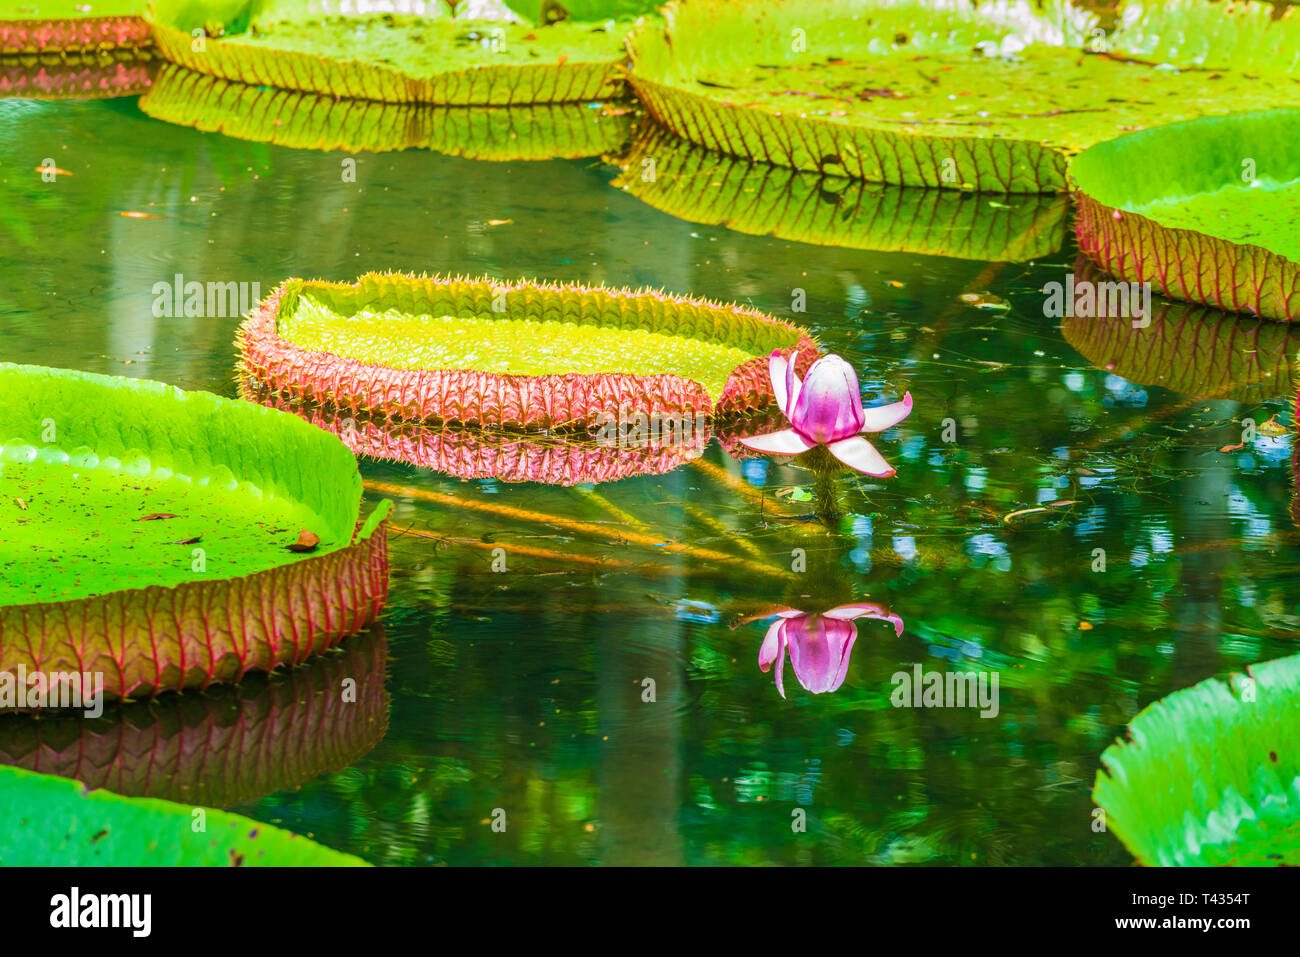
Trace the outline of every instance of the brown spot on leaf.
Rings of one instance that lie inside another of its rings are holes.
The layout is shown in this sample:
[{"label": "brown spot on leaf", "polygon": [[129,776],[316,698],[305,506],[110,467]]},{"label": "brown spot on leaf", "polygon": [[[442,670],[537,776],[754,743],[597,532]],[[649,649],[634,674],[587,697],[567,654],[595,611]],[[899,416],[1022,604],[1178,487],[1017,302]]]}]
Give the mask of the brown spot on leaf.
[{"label": "brown spot on leaf", "polygon": [[149,521],[169,519],[177,517],[175,514],[165,513],[151,513],[136,520],[139,521]]},{"label": "brown spot on leaf", "polygon": [[1271,763],[1277,763],[1278,759],[1277,752],[1270,749],[1269,756]]},{"label": "brown spot on leaf", "polygon": [[176,541],[171,543],[174,544],[185,545],[196,544],[200,542],[202,538],[202,535]]}]

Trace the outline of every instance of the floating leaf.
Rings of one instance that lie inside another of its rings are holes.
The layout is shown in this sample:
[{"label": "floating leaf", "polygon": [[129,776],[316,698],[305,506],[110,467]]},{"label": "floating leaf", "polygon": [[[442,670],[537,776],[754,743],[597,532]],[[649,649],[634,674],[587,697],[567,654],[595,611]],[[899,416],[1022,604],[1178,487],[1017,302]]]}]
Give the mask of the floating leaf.
[{"label": "floating leaf", "polygon": [[495,427],[593,429],[639,414],[655,416],[709,415],[716,406],[737,416],[771,401],[767,357],[773,349],[815,351],[815,344],[798,328],[748,309],[642,291],[369,273],[352,285],[288,279],[240,328],[241,374],[258,386],[292,397],[409,421],[435,421]]},{"label": "floating leaf", "polygon": [[[10,436],[0,449],[0,495],[41,502],[30,520],[12,523],[0,544],[0,672],[103,672],[108,696],[144,695],[240,678],[246,671],[299,662],[369,625],[386,595],[385,503],[357,529],[361,489],[354,456],[334,438],[292,417],[244,403],[155,383],[28,366],[0,365],[0,412]],[[324,530],[332,544],[309,557],[290,557],[268,527],[307,527]],[[48,419],[59,421],[57,444],[43,438]],[[186,515],[186,528],[171,520],[139,520],[150,515]]]},{"label": "floating leaf", "polygon": [[1173,298],[1287,322],[1300,317],[1300,237],[1294,227],[1300,192],[1300,160],[1293,146],[1300,137],[1300,109],[1279,109],[1197,120],[1132,133],[1082,152],[1070,167],[1078,204],[1076,228],[1080,249],[1109,274],[1128,282],[1150,282],[1155,289]]},{"label": "floating leaf", "polygon": [[[242,0],[214,0],[196,7],[190,0],[154,0],[151,10],[155,41],[162,56],[192,70],[248,84],[393,103],[417,102],[448,105],[497,105],[584,101],[622,96],[625,86],[622,71],[624,29],[565,22],[539,30],[524,24],[385,14],[325,15],[310,12],[306,3],[255,7]],[[202,50],[194,50],[193,29],[208,33]],[[247,23],[230,22],[241,10],[250,15]]]},{"label": "floating leaf", "polygon": [[[867,10],[856,0],[772,0],[759,4],[694,0],[665,5],[662,22],[647,20],[628,39],[633,61],[629,82],[654,118],[680,136],[731,155],[868,181],[1008,193],[1063,191],[1068,156],[1131,128],[1202,116],[1288,105],[1294,100],[1286,74],[1294,65],[1277,48],[1296,50],[1299,18],[1292,14],[1271,20],[1262,4],[1216,7],[1216,14],[1255,42],[1232,42],[1216,54],[1215,70],[1174,68],[1194,58],[1167,42],[1159,45],[1161,60],[1126,56],[1124,32],[1112,40],[1106,53],[1090,52],[1097,18],[1055,3],[1040,11],[1028,4],[943,2],[939,0],[879,0]],[[1186,4],[1156,2],[1121,11],[1129,21],[1156,16],[1171,36]],[[1188,12],[1189,22],[1204,23],[1207,15]],[[862,99],[859,90],[893,91]]]},{"label": "floating leaf", "polygon": [[1253,666],[1247,676],[1235,676],[1230,683],[1215,678],[1175,693],[1147,707],[1129,725],[1128,740],[1118,742],[1103,752],[1092,798],[1106,813],[1107,826],[1143,864],[1156,866],[1189,865],[1300,865],[1300,655]]},{"label": "floating leaf", "polygon": [[0,833],[0,867],[146,866],[365,866],[365,862],[284,830],[220,810],[205,810],[205,829],[196,829],[193,806],[148,798],[126,798],[104,791],[88,791],[76,781],[0,766],[0,819],[6,822]]}]

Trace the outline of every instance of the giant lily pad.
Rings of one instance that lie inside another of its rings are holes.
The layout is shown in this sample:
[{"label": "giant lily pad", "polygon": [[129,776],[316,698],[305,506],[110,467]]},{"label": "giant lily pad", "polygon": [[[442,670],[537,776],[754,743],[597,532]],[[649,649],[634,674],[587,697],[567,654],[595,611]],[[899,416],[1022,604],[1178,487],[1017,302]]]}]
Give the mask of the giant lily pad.
[{"label": "giant lily pad", "polygon": [[35,99],[93,99],[137,95],[150,86],[150,62],[144,54],[71,53],[55,56],[0,58],[0,97],[21,97]]},{"label": "giant lily pad", "polygon": [[140,15],[144,5],[143,0],[98,0],[88,3],[77,0],[20,0],[6,5],[0,13],[0,56],[9,55],[60,52],[85,52],[146,47],[151,43],[149,27]]},{"label": "giant lily pad", "polygon": [[336,435],[358,456],[428,468],[465,480],[494,479],[505,482],[529,482],[565,486],[583,483],[605,483],[635,476],[666,474],[700,455],[713,432],[707,420],[684,417],[670,425],[660,422],[652,435],[650,422],[641,423],[641,435],[635,432],[638,423],[625,424],[603,441],[599,437],[527,434],[490,429],[442,426],[370,418],[319,405],[307,405],[241,384],[243,397],[297,414],[307,421]]},{"label": "giant lily pad", "polygon": [[226,807],[298,787],[321,774],[347,767],[374,748],[387,730],[388,698],[384,685],[387,656],[385,639],[379,629],[345,644],[342,651],[321,656],[300,667],[265,676],[251,676],[237,685],[215,686],[203,694],[165,695],[153,700],[110,706],[98,719],[63,713],[52,715],[7,715],[0,718],[0,764],[76,779],[91,789],[103,788],[127,797],[151,797],[213,807]]},{"label": "giant lily pad", "polygon": [[1107,826],[1144,865],[1300,865],[1300,657],[1288,657],[1250,668],[1248,677],[1238,675],[1229,683],[1215,678],[1171,695],[1146,708],[1129,725],[1129,740],[1113,744],[1103,755],[1093,792],[1094,801],[1105,810]]},{"label": "giant lily pad", "polygon": [[1052,254],[1064,244],[1069,203],[1065,196],[1024,194],[1002,197],[870,183],[734,157],[699,147],[653,124],[645,124],[617,164],[625,171],[613,184],[658,209],[685,220],[723,225],[740,232],[816,244],[885,251],[902,251],[984,261],[1022,261]]},{"label": "giant lily pad", "polygon": [[139,103],[142,112],[161,120],[247,140],[315,150],[378,151],[424,148],[481,159],[517,160],[588,157],[616,149],[625,142],[630,124],[626,109],[590,109],[587,104],[558,103],[501,107],[441,107],[418,103],[389,103],[370,100],[355,100],[248,85],[216,78],[171,64],[165,64]]},{"label": "giant lily pad", "polygon": [[328,848],[284,830],[224,811],[204,809],[201,828],[193,806],[154,799],[122,797],[105,791],[90,791],[74,780],[0,766],[0,818],[6,825],[0,832],[0,867],[80,866],[366,866],[363,860]]},{"label": "giant lily pad", "polygon": [[1180,123],[1135,133],[1091,148],[1077,157],[1070,170],[1079,207],[1076,227],[1080,248],[1108,272],[1127,281],[1145,281],[1174,298],[1288,322],[1300,315],[1300,239],[1294,227],[1300,211],[1300,158],[1293,147],[1300,136],[1300,110],[1273,110]]},{"label": "giant lily pad", "polygon": [[[1124,12],[1127,26],[1107,41],[1091,16],[1058,5],[1038,13],[1028,4],[896,0],[868,5],[851,0],[773,0],[760,4],[697,0],[665,6],[663,25],[648,20],[628,39],[634,63],[629,80],[656,120],[679,134],[711,149],[787,166],[881,182],[1005,192],[1063,191],[1067,158],[1085,147],[1151,123],[1285,105],[1294,98],[1287,72],[1293,64],[1275,52],[1281,46],[1296,49],[1296,16],[1272,18],[1263,4],[1213,5],[1223,45],[1206,51],[1199,43],[1176,45],[1165,32],[1197,28],[1210,20],[1200,7],[1176,1]],[[1135,49],[1155,51],[1148,61],[1129,52],[1130,36]]]},{"label": "giant lily pad", "polygon": [[[1294,393],[1292,362],[1300,349],[1300,333],[1288,325],[1246,317],[1203,306],[1155,298],[1148,326],[1127,317],[1072,317],[1063,319],[1062,331],[1067,341],[1093,365],[1143,386],[1154,385],[1197,399],[1224,398],[1247,402]],[[1084,260],[1076,266],[1076,275],[1094,282],[1106,282],[1106,277]]]},{"label": "giant lily pad", "polygon": [[[0,445],[0,570],[0,674],[100,673],[108,696],[135,696],[237,679],[247,672],[305,660],[373,622],[386,595],[387,566],[384,525],[387,502],[358,524],[360,481],[354,458],[336,439],[288,415],[203,393],[185,393],[163,384],[27,366],[0,365],[0,417],[8,435]],[[305,531],[320,541],[305,552],[297,549]]]},{"label": "giant lily pad", "polygon": [[156,44],[164,57],[198,72],[247,83],[359,99],[451,105],[507,105],[591,100],[622,96],[623,27],[561,22],[548,26],[389,14],[321,15],[305,0],[154,0],[151,14]]},{"label": "giant lily pad", "polygon": [[718,407],[738,414],[770,401],[766,356],[775,349],[815,351],[815,343],[795,327],[747,309],[653,292],[369,273],[352,285],[289,279],[272,293],[240,328],[241,371],[253,386],[317,404],[372,413],[390,419],[445,422],[497,427],[589,430],[636,412],[650,416],[709,415]]}]

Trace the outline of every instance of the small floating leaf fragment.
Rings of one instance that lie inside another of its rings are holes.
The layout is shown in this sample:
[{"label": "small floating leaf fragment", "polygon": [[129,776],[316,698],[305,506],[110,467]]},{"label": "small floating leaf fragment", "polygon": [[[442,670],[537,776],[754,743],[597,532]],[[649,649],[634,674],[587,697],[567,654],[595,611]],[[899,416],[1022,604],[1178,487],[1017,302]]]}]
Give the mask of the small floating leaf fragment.
[{"label": "small floating leaf fragment", "polygon": [[1218,449],[1219,452],[1224,453],[1240,450],[1244,447],[1244,443],[1238,443],[1234,445],[1226,445]]},{"label": "small floating leaf fragment", "polygon": [[121,211],[119,215],[126,218],[158,220],[163,220],[169,217],[138,211]]},{"label": "small floating leaf fragment", "polygon": [[60,168],[52,166],[37,166],[34,171],[42,174],[65,175],[69,176],[73,175],[70,171],[64,170]]},{"label": "small floating leaf fragment", "polygon": [[988,292],[980,293],[967,292],[962,294],[958,297],[961,302],[974,308],[986,311],[1004,311],[1010,308],[1009,301]]},{"label": "small floating leaf fragment", "polygon": [[1094,629],[1093,624],[1087,621],[1080,621],[1078,625],[1078,630],[1083,631],[1089,631]]},{"label": "small floating leaf fragment", "polygon": [[199,543],[202,539],[201,535],[180,540],[170,543],[172,544],[187,545]]},{"label": "small floating leaf fragment", "polygon": [[287,546],[288,550],[298,553],[306,553],[314,551],[320,543],[320,538],[315,534],[308,530],[304,529],[299,531],[298,538],[295,542]]},{"label": "small floating leaf fragment", "polygon": [[1277,421],[1277,415],[1276,413],[1264,422],[1259,424],[1258,428],[1258,432],[1268,438],[1274,438],[1282,436],[1288,433],[1287,427]]},{"label": "small floating leaf fragment", "polygon": [[906,285],[906,283],[901,281],[895,280],[887,280],[886,284],[892,287],[899,288],[904,288]]},{"label": "small floating leaf fragment", "polygon": [[492,219],[487,221],[488,226],[497,226],[509,224],[513,224],[513,219]]}]

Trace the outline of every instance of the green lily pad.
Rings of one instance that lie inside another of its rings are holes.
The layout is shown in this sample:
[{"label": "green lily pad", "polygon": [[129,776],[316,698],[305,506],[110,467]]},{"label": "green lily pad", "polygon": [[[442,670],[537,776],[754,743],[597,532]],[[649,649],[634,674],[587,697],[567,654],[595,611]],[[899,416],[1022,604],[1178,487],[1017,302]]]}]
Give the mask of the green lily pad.
[{"label": "green lily pad", "polygon": [[1069,203],[1066,196],[1023,194],[997,199],[991,196],[972,197],[959,192],[876,184],[739,159],[694,145],[654,125],[646,125],[617,163],[625,172],[612,183],[650,205],[681,219],[720,225],[751,235],[766,235],[813,244],[885,251],[903,251],[983,261],[1023,261],[1051,254],[1064,244]]},{"label": "green lily pad", "polygon": [[[278,791],[294,789],[320,775],[349,766],[373,749],[387,730],[389,701],[384,684],[388,650],[381,628],[347,642],[341,650],[279,673],[245,678],[239,685],[215,686],[202,694],[164,695],[152,700],[109,706],[99,718],[64,712],[52,715],[6,715],[0,719],[0,764],[77,780],[90,789],[102,788],[127,797],[151,797],[210,807],[230,807]],[[355,699],[344,697],[345,680],[355,681]]]},{"label": "green lily pad", "polygon": [[[1155,298],[1149,324],[1135,326],[1132,317],[1070,317],[1062,320],[1062,334],[1091,364],[1142,386],[1154,385],[1196,399],[1224,398],[1248,402],[1294,393],[1293,362],[1300,349],[1300,332],[1285,324],[1251,318],[1207,307]],[[1103,283],[1108,278],[1085,260],[1075,267],[1076,277]]]},{"label": "green lily pad", "polygon": [[0,819],[6,822],[0,833],[0,866],[14,867],[141,866],[367,866],[363,860],[325,847],[287,831],[228,812],[202,809],[202,828],[194,807],[155,799],[122,797],[105,791],[88,791],[76,781],[0,766]]},{"label": "green lily pad", "polygon": [[661,4],[655,0],[505,0],[505,5],[518,15],[534,24],[544,24],[566,19],[585,22],[604,21],[611,19],[629,19],[652,12]]},{"label": "green lily pad", "polygon": [[1091,148],[1076,158],[1070,172],[1079,206],[1076,229],[1081,250],[1108,272],[1127,281],[1146,281],[1170,297],[1288,322],[1300,315],[1300,241],[1293,226],[1300,215],[1300,161],[1293,148],[1300,134],[1300,110],[1273,110],[1178,123],[1133,134]]},{"label": "green lily pad", "polygon": [[227,0],[198,4],[191,0],[155,0],[152,12],[155,40],[163,57],[199,72],[247,83],[359,99],[451,105],[506,105],[564,102],[618,98],[626,91],[621,71],[625,27],[564,22],[543,27],[514,23],[384,14],[350,16],[313,14],[306,0]]},{"label": "green lily pad", "polygon": [[[644,22],[628,40],[634,63],[629,82],[656,120],[676,133],[711,149],[782,165],[871,181],[1001,192],[1044,192],[1065,190],[1067,158],[1083,148],[1152,123],[1285,105],[1294,98],[1277,57],[1239,42],[1210,67],[1194,54],[1158,46],[1167,59],[1145,60],[1129,54],[1125,30],[1108,40],[1090,16],[988,2],[976,6],[909,0],[866,6],[851,0],[777,0],[759,5],[697,0],[665,6],[663,24]],[[1272,48],[1296,42],[1295,16],[1272,20],[1253,3],[1243,8],[1219,8],[1222,18]],[[1157,4],[1165,25],[1178,22],[1176,14]],[[1137,23],[1134,42],[1152,45]]]},{"label": "green lily pad", "polygon": [[[382,506],[357,530],[360,481],[352,455],[336,440],[288,416],[203,393],[187,393],[158,383],[7,364],[0,366],[0,415],[9,436],[0,445],[0,672],[103,672],[106,694],[122,697],[236,678],[250,668],[267,669],[323,649],[370,623],[382,601],[386,580]],[[309,555],[290,549],[304,530],[320,540]]]},{"label": "green lily pad", "polygon": [[641,412],[648,415],[709,414],[716,404],[737,409],[766,399],[766,358],[773,349],[815,348],[799,329],[751,310],[651,292],[535,284],[371,274],[350,285],[289,279],[241,326],[242,373],[256,386],[319,404],[371,412],[386,418],[525,428],[591,428],[608,419]]},{"label": "green lily pad", "polygon": [[17,55],[43,53],[66,53],[148,48],[151,42],[149,27],[143,18],[144,0],[98,0],[88,3],[77,0],[19,0],[0,5],[0,58]]},{"label": "green lily pad", "polygon": [[319,94],[270,89],[219,79],[171,64],[164,64],[138,104],[143,112],[158,119],[242,139],[308,149],[353,152],[428,148],[444,153],[491,160],[521,160],[588,157],[619,148],[627,139],[630,122],[628,110],[614,106],[594,110],[587,104],[556,103],[505,107],[441,107],[418,103],[395,104],[369,100],[348,100]]},{"label": "green lily pad", "polygon": [[1258,665],[1229,683],[1215,678],[1174,693],[1143,710],[1129,725],[1129,738],[1105,750],[1092,797],[1105,812],[1107,826],[1143,864],[1165,866],[1210,865],[1300,865],[1300,659],[1299,655]]}]

